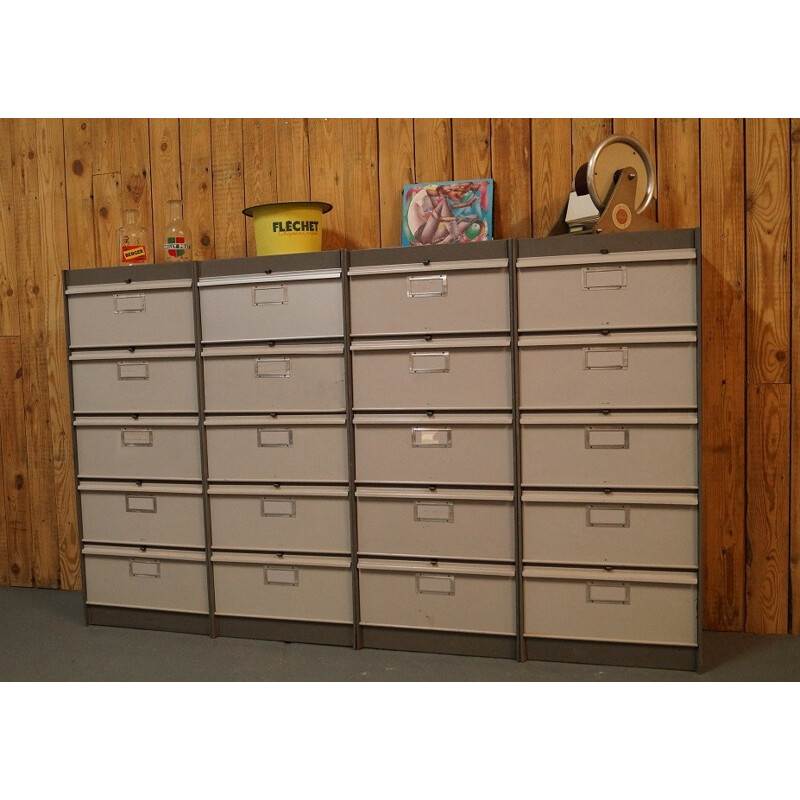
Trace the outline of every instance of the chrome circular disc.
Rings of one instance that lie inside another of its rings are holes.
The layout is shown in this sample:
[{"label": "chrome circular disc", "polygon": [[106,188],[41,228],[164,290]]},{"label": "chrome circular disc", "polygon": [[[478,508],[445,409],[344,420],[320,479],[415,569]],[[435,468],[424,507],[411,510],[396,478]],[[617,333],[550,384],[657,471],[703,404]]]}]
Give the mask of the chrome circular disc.
[{"label": "chrome circular disc", "polygon": [[617,171],[626,167],[634,167],[639,177],[635,200],[637,213],[642,213],[653,199],[655,188],[655,179],[653,165],[647,152],[637,140],[628,136],[616,135],[607,138],[596,147],[587,163],[587,183],[590,196],[594,204],[600,209],[604,209],[614,185],[614,176]]}]

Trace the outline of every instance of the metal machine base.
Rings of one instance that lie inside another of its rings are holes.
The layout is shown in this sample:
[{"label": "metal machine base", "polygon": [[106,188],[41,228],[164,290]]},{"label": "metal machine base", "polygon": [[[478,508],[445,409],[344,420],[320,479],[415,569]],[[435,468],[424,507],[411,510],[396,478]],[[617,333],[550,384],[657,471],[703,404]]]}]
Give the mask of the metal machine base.
[{"label": "metal machine base", "polygon": [[208,615],[126,608],[108,606],[86,605],[86,620],[88,625],[119,627],[203,635],[211,635],[211,623]]},{"label": "metal machine base", "polygon": [[364,626],[362,630],[362,646],[368,648],[485,657],[517,659],[516,637],[508,636],[451,632],[373,627]]},{"label": "metal machine base", "polygon": [[287,620],[279,620],[221,616],[216,616],[218,635],[223,637],[256,639],[297,643],[353,647],[353,625]]}]

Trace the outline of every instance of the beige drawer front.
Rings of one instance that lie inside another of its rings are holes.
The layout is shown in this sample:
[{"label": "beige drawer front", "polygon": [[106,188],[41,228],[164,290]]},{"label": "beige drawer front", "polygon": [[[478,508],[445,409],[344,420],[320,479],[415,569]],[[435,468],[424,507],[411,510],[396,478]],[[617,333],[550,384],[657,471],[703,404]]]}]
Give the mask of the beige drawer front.
[{"label": "beige drawer front", "polygon": [[131,354],[127,351],[98,351],[73,353],[70,357],[73,382],[73,401],[75,414],[97,413],[174,413],[179,412],[198,413],[197,372],[194,348],[172,350],[143,350]]},{"label": "beige drawer front", "polygon": [[698,565],[698,503],[696,495],[671,493],[660,494],[612,492],[523,492],[523,561],[536,563],[602,565],[696,569]]},{"label": "beige drawer front", "polygon": [[513,561],[515,552],[513,492],[498,490],[424,490],[362,487],[356,490],[360,553],[381,556],[391,555],[421,558],[462,558],[493,561]]},{"label": "beige drawer front", "polygon": [[351,330],[353,336],[451,333],[504,332],[510,330],[508,261],[504,259],[482,266],[474,261],[467,266],[439,263],[434,270],[393,267],[354,268],[350,270]]},{"label": "beige drawer front", "polygon": [[269,348],[257,347],[224,347],[204,348],[203,352],[206,411],[236,413],[273,411],[344,411],[346,406],[343,345],[303,346],[278,346]]},{"label": "beige drawer front", "polygon": [[689,327],[697,324],[695,250],[670,251],[521,258],[517,261],[518,275],[519,331],[588,330],[623,328]]},{"label": "beige drawer front", "polygon": [[695,408],[697,404],[697,349],[695,332],[666,333],[557,335],[522,337],[520,341],[520,406],[525,409],[597,409],[605,407],[616,408]]},{"label": "beige drawer front", "polygon": [[207,572],[204,553],[112,547],[87,546],[83,548],[84,557],[87,604],[125,607],[189,613],[208,613]]},{"label": "beige drawer front", "polygon": [[248,275],[214,278],[200,278],[199,283],[203,342],[237,342],[291,339],[330,338],[343,336],[343,306],[341,273],[339,269],[268,275]]},{"label": "beige drawer front", "polygon": [[526,567],[523,571],[524,615],[524,635],[529,636],[631,643],[693,646],[697,644],[697,578],[693,573],[548,568],[544,567]]},{"label": "beige drawer front", "polygon": [[513,441],[510,415],[417,415],[377,416],[361,414],[355,417],[356,479],[361,482],[386,483],[469,484],[513,485]]},{"label": "beige drawer front", "polygon": [[516,627],[514,571],[512,567],[485,565],[467,565],[450,562],[434,564],[428,561],[395,561],[372,559],[359,559],[359,567],[361,625],[513,635]]},{"label": "beige drawer front", "polygon": [[353,584],[349,558],[299,557],[264,556],[227,553],[217,553],[212,557],[217,615],[339,623],[353,623]]},{"label": "beige drawer front", "polygon": [[133,284],[70,287],[66,290],[69,318],[70,346],[74,348],[94,348],[193,344],[195,339],[193,298],[190,279]]},{"label": "beige drawer front", "polygon": [[83,541],[91,543],[126,544],[196,548],[205,548],[205,535],[202,490],[200,485],[190,486],[150,483],[81,482],[78,487],[80,493]]},{"label": "beige drawer front", "polygon": [[521,421],[522,481],[525,486],[580,487],[599,487],[696,489],[698,484],[698,464],[697,417],[693,414],[669,413],[655,414],[621,412],[617,414],[524,414]]},{"label": "beige drawer front", "polygon": [[77,432],[77,458],[80,478],[103,478],[169,480],[201,480],[200,438],[197,418],[134,417],[101,418],[82,417],[75,420]]},{"label": "beige drawer front", "polygon": [[471,339],[443,339],[427,342],[423,339],[414,341],[354,342],[352,346],[354,407],[363,410],[448,409],[511,409],[511,362],[510,339],[501,337],[478,337]]},{"label": "beige drawer front", "polygon": [[343,482],[348,480],[348,459],[347,440],[344,416],[300,416],[254,418],[250,417],[218,417],[206,419],[209,479],[213,481],[281,481]]},{"label": "beige drawer front", "polygon": [[216,549],[257,550],[273,550],[281,552],[314,552],[349,553],[351,549],[350,540],[350,516],[348,490],[344,487],[270,486],[210,486],[209,491],[212,534],[212,546]]}]

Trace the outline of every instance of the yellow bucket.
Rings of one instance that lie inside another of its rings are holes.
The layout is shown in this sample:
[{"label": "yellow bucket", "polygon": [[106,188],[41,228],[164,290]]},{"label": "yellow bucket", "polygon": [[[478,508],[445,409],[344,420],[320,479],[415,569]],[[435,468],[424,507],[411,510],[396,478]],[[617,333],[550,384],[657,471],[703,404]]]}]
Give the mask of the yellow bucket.
[{"label": "yellow bucket", "polygon": [[281,254],[316,252],[321,250],[322,240],[322,215],[332,209],[332,204],[312,201],[300,201],[257,205],[244,209],[243,213],[253,218],[257,252],[258,256]]}]

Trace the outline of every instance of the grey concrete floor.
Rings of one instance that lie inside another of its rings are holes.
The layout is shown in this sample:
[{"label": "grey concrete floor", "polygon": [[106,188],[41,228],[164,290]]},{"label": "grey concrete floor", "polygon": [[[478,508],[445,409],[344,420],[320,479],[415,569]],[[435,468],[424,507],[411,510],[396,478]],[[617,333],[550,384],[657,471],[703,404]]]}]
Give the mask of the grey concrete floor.
[{"label": "grey concrete floor", "polygon": [[527,661],[523,664],[509,660],[349,648],[201,636],[85,625],[81,593],[35,589],[0,587],[0,681],[158,681],[381,682],[392,681],[487,682],[662,681],[797,681],[800,677],[800,637],[705,632],[703,673]]}]

